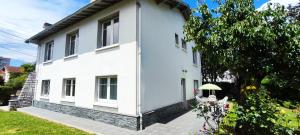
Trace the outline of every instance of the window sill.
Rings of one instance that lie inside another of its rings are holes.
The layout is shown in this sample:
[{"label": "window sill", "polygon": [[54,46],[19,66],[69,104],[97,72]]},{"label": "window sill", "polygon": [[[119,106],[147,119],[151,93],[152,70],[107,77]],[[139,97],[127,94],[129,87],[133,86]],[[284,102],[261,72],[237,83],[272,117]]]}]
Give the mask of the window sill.
[{"label": "window sill", "polygon": [[113,44],[115,45],[111,45],[99,48],[95,49],[96,52],[109,49],[119,47],[119,44]]},{"label": "window sill", "polygon": [[187,53],[187,49],[182,48],[182,51],[186,53]]},{"label": "window sill", "polygon": [[43,65],[50,64],[54,61],[50,60],[49,60],[42,63],[45,64]]},{"label": "window sill", "polygon": [[79,55],[76,54],[72,55],[64,57],[64,59],[69,59],[79,57],[77,56]]},{"label": "window sill", "polygon": [[198,64],[195,64],[194,62],[193,66],[197,68],[198,68]]},{"label": "window sill", "polygon": [[75,101],[74,97],[64,97],[66,98],[62,98],[61,101],[66,102],[74,103]]},{"label": "window sill", "polygon": [[49,100],[49,97],[47,96],[41,96],[40,99]]},{"label": "window sill", "polygon": [[176,47],[179,48],[180,48],[179,44],[175,44]]},{"label": "window sill", "polygon": [[96,102],[93,104],[96,106],[105,107],[114,108],[118,108],[117,103],[104,103],[100,101]]}]

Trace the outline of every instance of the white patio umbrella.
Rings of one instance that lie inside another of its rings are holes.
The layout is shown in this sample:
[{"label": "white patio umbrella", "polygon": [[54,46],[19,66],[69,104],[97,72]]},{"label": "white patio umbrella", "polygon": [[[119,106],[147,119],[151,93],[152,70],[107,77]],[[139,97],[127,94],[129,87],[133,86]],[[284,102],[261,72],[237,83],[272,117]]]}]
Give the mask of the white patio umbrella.
[{"label": "white patio umbrella", "polygon": [[210,90],[222,90],[220,87],[214,84],[207,83],[209,84],[205,84],[199,87],[199,89],[204,90],[209,90],[209,96],[210,94]]}]

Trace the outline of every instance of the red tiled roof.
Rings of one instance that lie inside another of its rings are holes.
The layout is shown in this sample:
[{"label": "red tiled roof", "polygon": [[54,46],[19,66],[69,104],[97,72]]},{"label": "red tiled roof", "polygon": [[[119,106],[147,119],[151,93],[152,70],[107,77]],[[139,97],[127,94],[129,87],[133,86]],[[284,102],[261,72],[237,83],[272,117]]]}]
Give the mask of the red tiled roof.
[{"label": "red tiled roof", "polygon": [[13,72],[17,73],[21,72],[21,68],[20,67],[8,66],[3,67],[6,69],[4,70],[7,70],[9,72]]}]

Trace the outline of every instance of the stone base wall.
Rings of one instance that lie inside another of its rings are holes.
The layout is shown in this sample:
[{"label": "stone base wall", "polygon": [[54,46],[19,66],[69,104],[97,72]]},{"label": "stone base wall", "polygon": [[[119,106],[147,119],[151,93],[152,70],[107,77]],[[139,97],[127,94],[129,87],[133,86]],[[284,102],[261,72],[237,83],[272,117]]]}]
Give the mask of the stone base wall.
[{"label": "stone base wall", "polygon": [[90,119],[114,125],[119,127],[126,128],[133,130],[139,130],[139,117],[131,116],[124,115],[115,113],[107,112],[96,110],[78,107],[65,105],[52,103],[41,101],[34,100],[33,102],[33,106],[36,107],[53,111],[66,114],[84,118]]},{"label": "stone base wall", "polygon": [[144,128],[151,125],[155,123],[164,123],[175,118],[188,111],[192,108],[191,105],[194,101],[193,98],[192,100],[188,100],[187,103],[188,104],[187,106],[183,103],[182,102],[167,106],[150,112],[146,113],[143,114],[142,120],[143,124],[143,128]]},{"label": "stone base wall", "polygon": [[[140,128],[140,117],[138,116],[132,116],[124,115],[116,113],[101,111],[97,110],[78,107],[74,106],[64,105],[60,104],[50,103],[46,101],[41,101],[33,100],[33,106],[36,107],[53,111],[66,114],[75,116],[94,120],[114,125],[120,127],[129,129],[134,130],[139,130]],[[164,121],[170,118],[171,119],[175,118],[191,109],[191,103],[195,100],[190,100],[188,101],[188,105],[187,109],[183,103],[178,103],[158,109],[147,113],[144,113],[142,119],[142,123],[143,129],[146,127],[151,125],[155,123],[164,123]]]}]

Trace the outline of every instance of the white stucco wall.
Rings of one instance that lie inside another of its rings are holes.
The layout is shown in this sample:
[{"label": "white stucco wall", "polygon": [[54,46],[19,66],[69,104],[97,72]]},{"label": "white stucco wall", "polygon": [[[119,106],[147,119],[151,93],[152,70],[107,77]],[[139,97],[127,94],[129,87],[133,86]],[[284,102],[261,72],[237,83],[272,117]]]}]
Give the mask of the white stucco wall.
[{"label": "white stucco wall", "polygon": [[[137,39],[136,31],[138,27],[136,23],[137,11],[136,0],[125,0],[78,23],[53,35],[42,41],[41,45],[38,49],[39,51],[36,70],[38,83],[35,95],[36,100],[44,100],[45,97],[41,97],[41,86],[42,80],[51,80],[50,89],[49,102],[56,103],[61,103],[62,99],[63,83],[63,78],[76,78],[76,83],[75,106],[87,108],[92,108],[95,104],[95,82],[96,76],[118,75],[118,97],[117,104],[119,113],[133,115],[137,115],[137,86],[141,87],[141,111],[146,112],[182,101],[181,78],[186,78],[186,99],[193,99],[193,81],[197,80],[201,83],[200,63],[198,66],[193,65],[192,52],[193,43],[188,43],[186,52],[181,49],[181,38],[183,38],[183,26],[185,19],[177,9],[171,9],[166,5],[163,4],[157,5],[154,0],[140,0],[141,6],[141,45],[141,59],[140,84],[137,84],[137,69],[138,65],[137,50]],[[97,43],[97,38],[98,20],[119,11],[120,27],[119,46],[108,50],[96,51]],[[65,54],[66,34],[79,28],[79,35],[78,56],[73,58],[67,59],[64,58]],[[47,64],[43,63],[45,46],[45,43],[54,39],[54,46],[53,61]],[[175,47],[175,33],[179,34],[179,47]],[[186,69],[187,73],[181,71]]]},{"label": "white stucco wall", "polygon": [[[75,106],[87,108],[92,108],[95,103],[95,80],[97,76],[117,75],[118,79],[118,90],[117,99],[118,112],[123,114],[136,115],[136,2],[131,0],[126,0],[100,12],[45,39],[41,44],[42,45],[39,49],[37,64],[37,78],[38,82],[35,97],[36,101],[41,99],[41,86],[42,80],[51,79],[50,88],[49,102],[56,103],[62,102],[63,78],[76,78]],[[97,44],[97,38],[98,20],[118,11],[119,11],[120,27],[119,46],[111,49],[99,51],[95,51]],[[64,58],[65,54],[66,34],[75,30],[79,28],[79,35],[78,56],[73,58],[67,59]],[[54,46],[53,59],[52,63],[43,64],[44,51],[45,43],[54,39]]]},{"label": "white stucco wall", "polygon": [[[194,97],[193,92],[193,80],[198,80],[201,84],[201,65],[195,66],[193,65],[192,50],[193,43],[188,43],[186,52],[181,49],[181,38],[184,38],[183,31],[183,27],[185,20],[181,13],[176,9],[170,9],[170,7],[164,4],[157,5],[154,0],[146,0],[148,1],[141,0],[141,32],[141,84],[142,112],[146,112],[182,101],[181,78],[186,78],[186,98],[191,99]],[[175,47],[175,33],[179,34],[179,47]],[[187,70],[187,73],[183,73],[182,70]]]},{"label": "white stucco wall", "polygon": [[6,69],[3,77],[4,78],[4,82],[8,82],[10,77],[10,74]]}]

